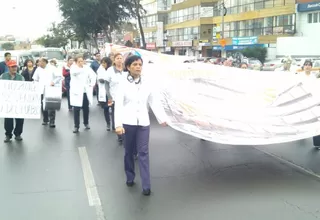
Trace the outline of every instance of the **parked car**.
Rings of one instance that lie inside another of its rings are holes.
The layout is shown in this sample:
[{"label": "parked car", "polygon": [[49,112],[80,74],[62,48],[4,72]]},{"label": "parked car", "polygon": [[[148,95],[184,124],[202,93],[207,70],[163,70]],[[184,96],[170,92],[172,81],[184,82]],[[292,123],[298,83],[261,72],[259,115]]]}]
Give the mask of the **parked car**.
[{"label": "parked car", "polygon": [[280,68],[283,66],[283,58],[279,58],[281,59],[276,59],[265,62],[262,68],[263,71],[275,71],[275,69]]},{"label": "parked car", "polygon": [[248,69],[254,70],[258,70],[261,71],[263,66],[261,62],[258,59],[254,58],[249,58],[247,59]]}]

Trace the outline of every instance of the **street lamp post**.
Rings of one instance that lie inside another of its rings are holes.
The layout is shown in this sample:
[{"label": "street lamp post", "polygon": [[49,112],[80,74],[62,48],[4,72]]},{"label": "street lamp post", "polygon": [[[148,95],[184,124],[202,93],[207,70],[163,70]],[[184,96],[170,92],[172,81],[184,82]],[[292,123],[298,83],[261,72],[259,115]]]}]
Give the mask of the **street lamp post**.
[{"label": "street lamp post", "polygon": [[[224,17],[226,14],[226,10],[224,2],[224,0],[221,5],[221,29],[220,38],[224,40]],[[221,48],[221,56],[222,58],[225,49],[224,47],[226,46],[222,45]]]}]

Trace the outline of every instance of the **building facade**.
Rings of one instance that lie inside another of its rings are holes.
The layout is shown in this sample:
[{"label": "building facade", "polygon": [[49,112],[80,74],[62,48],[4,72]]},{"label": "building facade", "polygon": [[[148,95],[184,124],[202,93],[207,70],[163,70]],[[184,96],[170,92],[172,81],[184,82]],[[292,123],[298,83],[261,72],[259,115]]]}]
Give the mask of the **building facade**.
[{"label": "building facade", "polygon": [[[143,24],[146,38],[148,43],[154,43],[159,52],[168,52],[178,55],[188,55],[197,56],[200,54],[204,57],[221,56],[221,51],[220,40],[224,37],[226,44],[223,51],[230,52],[234,52],[247,47],[256,46],[266,47],[270,48],[275,47],[277,37],[282,36],[292,36],[296,34],[296,4],[295,0],[226,0],[222,1],[214,0],[144,0],[149,1],[146,5],[147,13],[143,20]],[[223,11],[227,14],[222,18]],[[161,29],[163,33],[161,37]]]},{"label": "building facade", "polygon": [[297,31],[296,35],[298,36],[309,37],[320,37],[320,0],[316,1],[308,0],[297,0],[296,9],[297,22],[296,27],[297,25]]}]

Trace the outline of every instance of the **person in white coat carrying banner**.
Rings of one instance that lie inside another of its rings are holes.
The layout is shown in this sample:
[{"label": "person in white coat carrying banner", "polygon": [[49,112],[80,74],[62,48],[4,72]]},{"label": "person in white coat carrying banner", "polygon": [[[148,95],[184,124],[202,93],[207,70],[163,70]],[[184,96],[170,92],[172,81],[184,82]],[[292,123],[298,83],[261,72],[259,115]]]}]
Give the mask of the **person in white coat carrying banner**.
[{"label": "person in white coat carrying banner", "polygon": [[71,78],[70,85],[70,103],[74,108],[74,128],[73,133],[78,133],[80,126],[80,110],[83,109],[83,120],[85,129],[90,129],[89,122],[89,106],[92,105],[93,99],[93,88],[96,82],[96,75],[94,71],[89,67],[84,65],[84,61],[83,57],[79,56],[75,58],[75,64],[72,65],[70,69],[70,74]]}]

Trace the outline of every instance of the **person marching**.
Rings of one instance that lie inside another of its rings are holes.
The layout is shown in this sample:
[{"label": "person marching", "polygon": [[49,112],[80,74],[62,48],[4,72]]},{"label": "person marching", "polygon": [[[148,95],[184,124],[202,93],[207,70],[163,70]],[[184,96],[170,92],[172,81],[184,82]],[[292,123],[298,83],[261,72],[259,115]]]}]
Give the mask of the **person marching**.
[{"label": "person marching", "polygon": [[71,111],[72,111],[72,108],[70,102],[70,82],[71,78],[70,73],[70,68],[71,66],[74,62],[73,58],[70,56],[69,55],[67,62],[67,63],[64,67],[63,65],[63,70],[62,70],[64,78],[65,78],[65,84],[66,92],[68,103],[68,110]]},{"label": "person marching", "polygon": [[[104,110],[104,114],[107,125],[107,131],[110,131],[111,126],[110,119],[109,109],[110,107],[108,104],[108,97],[106,93],[106,87],[107,71],[109,67],[112,67],[112,61],[109,57],[105,57],[101,60],[101,64],[98,70],[97,71],[98,83],[99,91],[97,95],[98,97],[98,101],[101,102],[101,106],[102,106]],[[114,128],[114,119],[112,122]]]},{"label": "person marching", "polygon": [[166,126],[167,117],[163,108],[161,102],[153,88],[152,84],[148,83],[141,75],[143,61],[141,57],[136,55],[127,57],[125,63],[125,67],[128,71],[127,78],[118,92],[115,101],[116,102],[115,109],[115,115],[116,133],[119,135],[124,135],[124,142],[125,150],[124,161],[126,177],[126,183],[129,188],[134,185],[135,174],[134,165],[134,153],[136,147],[138,149],[140,174],[142,182],[142,194],[148,196],[151,192],[149,162],[149,144],[150,122],[148,110],[148,103],[158,119],[160,124]]},{"label": "person marching", "polygon": [[43,121],[42,125],[48,125],[48,122],[51,129],[56,127],[55,123],[56,111],[54,110],[46,110],[43,108],[44,96],[45,87],[50,86],[54,86],[60,83],[62,79],[62,73],[56,71],[56,69],[49,64],[48,66],[48,60],[45,58],[40,58],[39,61],[39,66],[35,71],[33,76],[33,80],[37,82],[39,82],[40,86],[41,94],[41,108],[43,117]]},{"label": "person marching", "polygon": [[[18,118],[12,119],[14,118],[6,118],[4,119],[5,137],[6,135],[4,142],[6,143],[11,142],[12,136],[12,132],[13,132],[15,136],[15,140],[19,141],[23,140],[21,136],[21,135],[23,131],[24,119]],[[12,60],[11,60],[6,63],[6,64],[8,68],[8,72],[3,73],[0,77],[1,80],[10,80],[21,81],[25,81],[24,77],[16,72],[18,69],[16,61]],[[14,124],[14,119],[15,121],[15,127]]]},{"label": "person marching", "polygon": [[[114,55],[114,63],[113,67],[108,69],[107,71],[106,82],[106,91],[108,99],[108,103],[111,108],[112,114],[111,112],[112,126],[112,130],[115,131],[114,114],[114,108],[116,104],[114,101],[118,93],[119,88],[122,83],[126,80],[127,75],[123,70],[123,58],[122,54],[118,53]],[[122,143],[122,135],[118,135],[118,141]]]},{"label": "person marching", "polygon": [[73,105],[74,111],[74,128],[73,133],[78,133],[80,126],[80,110],[83,109],[83,118],[85,129],[90,129],[89,122],[89,105],[92,105],[93,99],[93,88],[96,83],[96,75],[94,71],[89,67],[84,64],[84,60],[82,56],[77,56],[75,59],[75,64],[72,65],[70,69],[70,74],[71,78],[70,85],[70,103],[72,107]]}]

